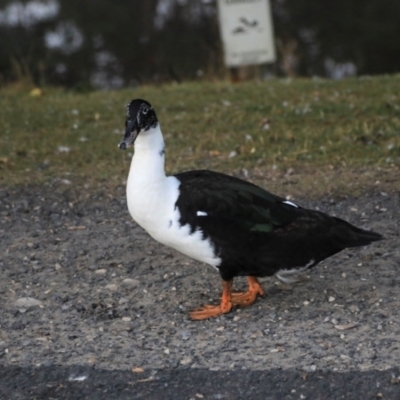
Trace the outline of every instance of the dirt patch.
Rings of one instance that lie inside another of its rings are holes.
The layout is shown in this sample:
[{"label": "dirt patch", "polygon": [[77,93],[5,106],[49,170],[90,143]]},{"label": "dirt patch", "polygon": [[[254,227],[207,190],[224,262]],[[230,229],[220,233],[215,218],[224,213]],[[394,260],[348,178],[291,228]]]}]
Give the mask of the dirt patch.
[{"label": "dirt patch", "polygon": [[[310,272],[308,279],[291,287],[280,285],[275,278],[262,279],[267,295],[253,306],[210,321],[192,322],[187,317],[187,311],[210,301],[218,302],[220,293],[220,278],[214,270],[155,242],[130,219],[126,206],[124,188],[120,187],[112,193],[86,193],[83,197],[72,190],[48,185],[0,191],[0,234],[1,246],[0,273],[0,356],[2,365],[28,366],[79,365],[111,369],[140,368],[147,369],[198,368],[215,370],[293,368],[308,371],[324,369],[337,371],[383,369],[398,365],[400,357],[400,311],[399,192],[370,192],[360,197],[323,198],[316,201],[296,201],[303,206],[318,209],[346,219],[360,227],[372,229],[384,235],[385,240],[364,248],[345,251],[322,263]],[[235,288],[245,288],[245,279],[236,279]]]}]

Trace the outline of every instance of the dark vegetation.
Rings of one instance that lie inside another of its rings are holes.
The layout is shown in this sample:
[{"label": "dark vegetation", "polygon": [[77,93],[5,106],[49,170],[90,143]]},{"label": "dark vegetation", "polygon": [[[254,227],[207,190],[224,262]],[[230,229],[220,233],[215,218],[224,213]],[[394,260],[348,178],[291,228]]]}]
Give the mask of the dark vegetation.
[{"label": "dark vegetation", "polygon": [[[121,0],[117,2],[109,0],[91,0],[49,1],[59,10],[46,18],[31,20],[23,17],[31,1],[21,1],[20,17],[12,21],[8,19],[10,8],[18,3],[10,1],[1,1],[0,36],[0,78],[2,83],[23,79],[37,85],[62,85],[83,90],[92,87],[108,87],[133,86],[145,82],[176,81],[224,77],[228,73],[222,62],[216,1]],[[264,73],[282,76],[334,76],[392,73],[400,71],[400,4],[399,0],[340,0],[334,1],[304,0],[271,0],[272,5],[278,57],[276,65],[263,69]],[[51,37],[60,39],[59,43],[51,42]],[[256,69],[253,74],[259,75],[260,71]]]}]

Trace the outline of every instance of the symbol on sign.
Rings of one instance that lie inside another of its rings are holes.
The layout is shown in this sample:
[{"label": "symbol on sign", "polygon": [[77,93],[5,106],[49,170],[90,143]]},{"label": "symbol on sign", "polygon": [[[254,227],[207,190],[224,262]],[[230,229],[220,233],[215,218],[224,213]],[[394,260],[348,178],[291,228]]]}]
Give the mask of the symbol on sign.
[{"label": "symbol on sign", "polygon": [[259,24],[260,23],[256,20],[249,21],[247,18],[243,17],[241,17],[240,19],[239,17],[239,22],[240,26],[239,26],[232,31],[233,34],[239,34],[248,32],[249,30],[257,28],[257,27]]},{"label": "symbol on sign", "polygon": [[242,17],[241,19],[240,17],[240,21],[245,25],[249,27],[256,27],[258,25],[258,21],[256,20],[252,21],[248,21],[246,18]]}]

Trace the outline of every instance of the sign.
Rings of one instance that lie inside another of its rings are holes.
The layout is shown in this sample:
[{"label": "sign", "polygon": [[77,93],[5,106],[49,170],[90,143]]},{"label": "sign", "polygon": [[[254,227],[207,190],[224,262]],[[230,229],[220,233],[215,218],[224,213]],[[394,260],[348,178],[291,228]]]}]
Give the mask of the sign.
[{"label": "sign", "polygon": [[224,47],[225,64],[229,67],[234,67],[266,63],[270,63],[276,61],[276,56],[274,43],[273,28],[269,0],[218,0],[219,17],[222,40]]}]

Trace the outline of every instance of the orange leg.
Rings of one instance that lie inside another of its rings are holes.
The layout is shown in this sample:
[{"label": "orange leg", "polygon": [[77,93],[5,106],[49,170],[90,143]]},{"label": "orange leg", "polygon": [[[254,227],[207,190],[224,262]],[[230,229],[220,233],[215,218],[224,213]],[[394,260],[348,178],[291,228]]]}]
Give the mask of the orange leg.
[{"label": "orange leg", "polygon": [[214,317],[217,317],[221,315],[229,312],[232,308],[231,292],[233,283],[233,279],[229,281],[223,281],[222,286],[223,284],[222,297],[220,305],[212,306],[214,305],[206,305],[195,310],[189,313],[191,320],[202,320]]},{"label": "orange leg", "polygon": [[256,277],[248,276],[248,285],[249,287],[247,292],[232,293],[232,304],[236,306],[242,307],[249,306],[254,303],[258,295],[263,296],[265,293],[258,281]]},{"label": "orange leg", "polygon": [[249,306],[254,303],[258,295],[263,296],[265,293],[257,280],[257,278],[252,276],[248,276],[248,282],[249,288],[247,292],[232,293],[233,280],[227,281],[223,281],[223,286],[222,297],[220,305],[212,306],[214,305],[206,305],[189,313],[191,320],[202,320],[219,316],[226,313],[230,312],[233,306],[237,306],[242,307]]}]

